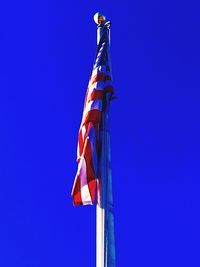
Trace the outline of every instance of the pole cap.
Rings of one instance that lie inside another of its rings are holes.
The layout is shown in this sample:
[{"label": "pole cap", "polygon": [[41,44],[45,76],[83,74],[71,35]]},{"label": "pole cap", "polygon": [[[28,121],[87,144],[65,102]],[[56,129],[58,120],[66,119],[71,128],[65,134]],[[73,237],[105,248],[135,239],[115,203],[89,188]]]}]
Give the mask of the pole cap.
[{"label": "pole cap", "polygon": [[102,13],[98,12],[94,15],[94,20],[96,24],[101,25],[99,24],[104,24],[106,20],[106,18]]}]

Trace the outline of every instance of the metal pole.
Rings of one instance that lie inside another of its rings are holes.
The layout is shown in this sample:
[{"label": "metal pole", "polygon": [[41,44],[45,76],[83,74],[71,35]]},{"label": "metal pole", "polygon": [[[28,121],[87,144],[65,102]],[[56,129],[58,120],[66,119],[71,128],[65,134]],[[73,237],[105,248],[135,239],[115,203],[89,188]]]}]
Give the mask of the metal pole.
[{"label": "metal pole", "polygon": [[[111,166],[110,145],[109,122],[109,96],[107,96],[104,108],[102,112],[102,141],[101,164],[101,174],[99,203],[97,204],[96,211],[96,267],[115,267],[115,253],[114,230],[113,202],[112,191],[112,179]],[[104,31],[104,27],[110,27],[110,22],[105,23],[105,16],[97,12],[94,17],[95,22],[98,24],[97,31],[97,46]],[[109,53],[109,47],[108,50],[108,58],[110,58]],[[109,39],[110,37],[110,29],[109,31]]]},{"label": "metal pole", "polygon": [[[105,209],[105,193],[106,195],[105,188],[106,190],[105,183],[106,174],[105,171],[105,132],[102,132],[102,148],[101,169],[101,180],[100,185],[99,185],[101,189],[99,197],[99,202],[96,207],[96,267],[105,267],[104,263],[105,261],[105,214],[106,216]],[[101,37],[103,33],[103,29],[104,17],[100,15],[102,14],[96,13],[94,17],[95,22],[98,24],[97,29],[97,45],[99,44]],[[105,129],[105,113],[103,110],[102,115],[102,129]]]}]

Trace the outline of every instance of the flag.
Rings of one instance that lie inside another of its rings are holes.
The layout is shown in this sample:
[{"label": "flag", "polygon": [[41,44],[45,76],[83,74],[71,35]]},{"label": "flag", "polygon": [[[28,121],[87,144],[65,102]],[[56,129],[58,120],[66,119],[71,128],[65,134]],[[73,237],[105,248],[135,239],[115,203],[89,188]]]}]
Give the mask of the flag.
[{"label": "flag", "polygon": [[105,108],[107,95],[111,99],[113,92],[111,73],[111,69],[108,52],[109,44],[109,30],[107,27],[103,27],[103,31],[101,38],[97,47],[97,51],[85,98],[82,120],[78,136],[77,159],[78,167],[72,191],[72,196],[74,205],[83,205],[94,204],[95,199],[97,196],[97,184],[100,185],[99,181],[101,174],[100,165],[101,151],[102,145],[101,141],[102,113]]}]

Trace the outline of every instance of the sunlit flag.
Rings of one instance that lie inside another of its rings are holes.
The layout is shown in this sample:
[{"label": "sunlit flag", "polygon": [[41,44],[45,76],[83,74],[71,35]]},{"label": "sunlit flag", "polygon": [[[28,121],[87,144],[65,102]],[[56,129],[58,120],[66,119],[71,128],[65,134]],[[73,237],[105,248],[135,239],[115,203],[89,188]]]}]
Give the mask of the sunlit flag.
[{"label": "sunlit flag", "polygon": [[102,145],[100,133],[102,125],[102,112],[105,107],[106,98],[106,94],[110,94],[110,100],[113,92],[111,81],[111,75],[108,57],[108,53],[109,37],[108,28],[104,27],[104,31],[101,37],[97,50],[96,58],[93,67],[91,76],[86,94],[83,115],[78,137],[77,159],[78,165],[78,169],[74,183],[72,194],[74,205],[82,205],[93,204],[96,196],[98,180],[101,176],[100,163],[99,165],[102,149]]}]

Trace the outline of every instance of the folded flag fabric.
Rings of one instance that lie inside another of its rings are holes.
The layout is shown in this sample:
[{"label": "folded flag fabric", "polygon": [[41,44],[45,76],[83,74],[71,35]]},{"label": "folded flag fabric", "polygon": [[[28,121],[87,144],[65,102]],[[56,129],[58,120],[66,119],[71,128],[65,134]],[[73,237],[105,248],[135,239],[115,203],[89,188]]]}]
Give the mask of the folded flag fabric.
[{"label": "folded flag fabric", "polygon": [[103,27],[103,33],[97,47],[97,52],[86,94],[83,113],[82,120],[78,136],[77,159],[78,167],[72,191],[72,196],[74,205],[84,205],[93,204],[97,195],[97,184],[100,178],[100,163],[99,165],[101,154],[101,138],[100,134],[102,125],[101,123],[102,113],[104,110],[106,102],[106,95],[109,94],[111,100],[113,92],[111,73],[108,51],[109,47],[109,31],[107,27]]}]

